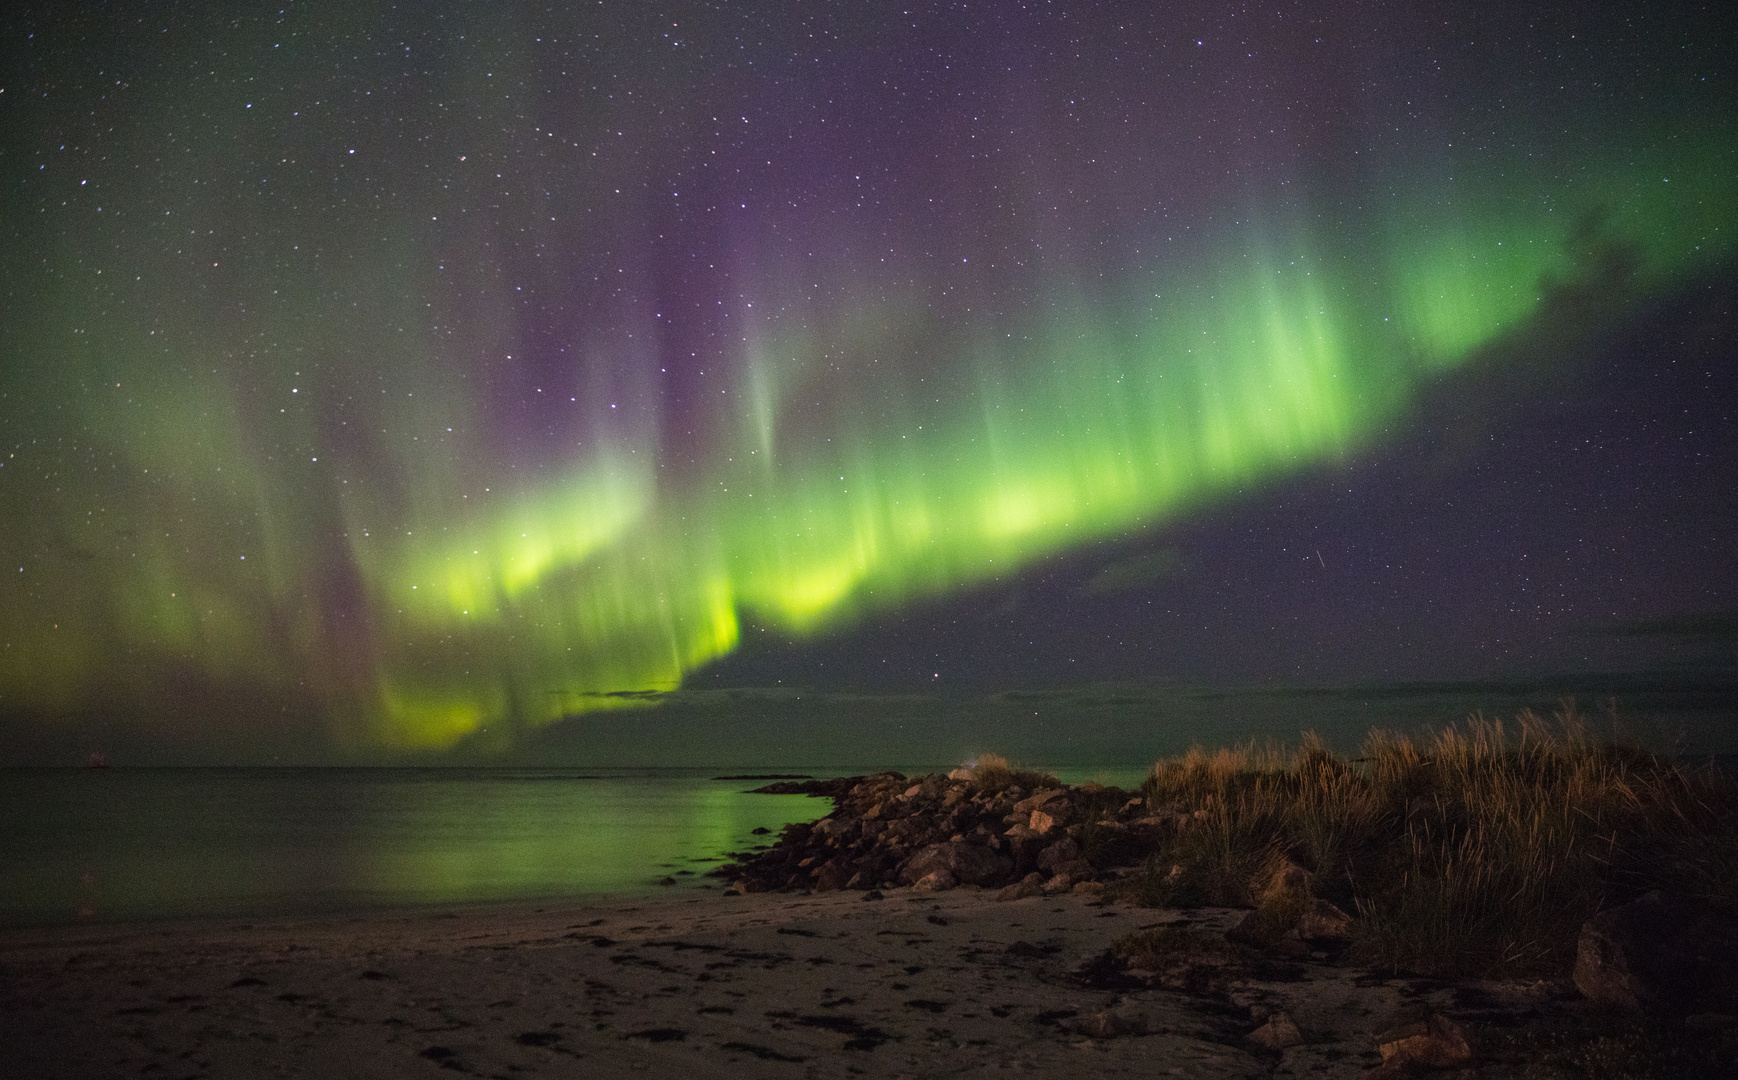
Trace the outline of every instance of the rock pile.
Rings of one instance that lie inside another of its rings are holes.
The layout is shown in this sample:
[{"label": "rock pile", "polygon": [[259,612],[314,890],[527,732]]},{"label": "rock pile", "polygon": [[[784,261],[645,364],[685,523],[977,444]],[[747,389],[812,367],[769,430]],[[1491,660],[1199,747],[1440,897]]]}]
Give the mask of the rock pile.
[{"label": "rock pile", "polygon": [[825,795],[834,799],[835,812],[812,824],[788,824],[770,850],[746,855],[717,871],[742,891],[873,889],[903,885],[939,891],[960,886],[1001,887],[1008,896],[1095,890],[1106,871],[1139,862],[1190,819],[1180,813],[1149,813],[1141,800],[1115,788],[1065,786],[1050,777],[1021,773],[987,782],[966,769],[913,779],[894,773],[804,784],[780,784],[777,791]]}]

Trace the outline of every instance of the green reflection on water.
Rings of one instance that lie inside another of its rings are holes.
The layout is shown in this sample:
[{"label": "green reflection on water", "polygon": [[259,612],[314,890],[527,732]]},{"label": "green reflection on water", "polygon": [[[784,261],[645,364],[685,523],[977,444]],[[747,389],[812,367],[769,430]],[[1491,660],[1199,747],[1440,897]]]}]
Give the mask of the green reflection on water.
[{"label": "green reflection on water", "polygon": [[201,915],[248,916],[420,904],[499,902],[655,890],[665,875],[693,888],[724,854],[758,842],[751,830],[819,818],[831,803],[802,797],[745,794],[752,783],[667,773],[582,776],[572,770],[13,770],[0,795],[0,924]]}]

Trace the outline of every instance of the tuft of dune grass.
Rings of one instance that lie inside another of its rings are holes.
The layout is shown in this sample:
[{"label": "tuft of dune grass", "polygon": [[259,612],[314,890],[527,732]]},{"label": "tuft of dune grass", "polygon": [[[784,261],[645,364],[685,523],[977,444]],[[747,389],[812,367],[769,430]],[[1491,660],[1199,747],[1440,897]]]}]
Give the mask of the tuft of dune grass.
[{"label": "tuft of dune grass", "polygon": [[1311,892],[1354,913],[1352,955],[1372,966],[1437,975],[1524,974],[1567,969],[1581,923],[1602,907],[1657,887],[1725,906],[1738,894],[1738,789],[1727,775],[1638,749],[1593,741],[1571,706],[1548,721],[1524,711],[1513,725],[1479,717],[1420,738],[1374,731],[1357,758],[1342,759],[1311,734],[1294,750],[1256,744],[1210,752],[1198,748],[1156,764],[1142,791],[1149,807],[1177,810],[1193,818],[1139,873],[1116,887],[1128,899],[1156,906],[1257,905],[1276,868],[1294,862],[1309,872]]},{"label": "tuft of dune grass", "polygon": [[1036,772],[1016,770],[1008,759],[999,754],[986,752],[978,755],[971,769],[971,782],[975,790],[989,794],[999,794],[1011,786],[1017,785],[1029,792],[1044,787],[1057,787],[1059,782],[1055,776]]}]

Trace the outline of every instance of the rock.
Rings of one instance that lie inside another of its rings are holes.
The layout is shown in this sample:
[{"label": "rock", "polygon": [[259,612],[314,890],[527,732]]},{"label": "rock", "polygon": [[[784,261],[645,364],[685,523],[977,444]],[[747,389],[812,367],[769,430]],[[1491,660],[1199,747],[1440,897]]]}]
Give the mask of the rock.
[{"label": "rock", "polygon": [[1299,919],[1296,928],[1299,938],[1307,942],[1342,942],[1350,939],[1352,918],[1333,904],[1317,899]]},{"label": "rock", "polygon": [[1104,887],[1103,883],[1092,881],[1082,881],[1074,883],[1071,891],[1076,895],[1086,897],[1095,897],[1103,894]]},{"label": "rock", "polygon": [[1054,875],[1063,864],[1079,860],[1081,855],[1079,845],[1071,838],[1064,837],[1039,853],[1036,863],[1038,870]]},{"label": "rock", "polygon": [[1079,1033],[1095,1039],[1105,1039],[1144,1033],[1147,1028],[1143,1018],[1121,1014],[1113,1010],[1106,1010],[1080,1021],[1076,1026]]},{"label": "rock", "polygon": [[1027,824],[1035,832],[1042,834],[1054,828],[1066,825],[1072,815],[1072,808],[1065,800],[1051,800],[1041,809],[1036,809],[1031,812]]},{"label": "rock", "polygon": [[937,870],[945,870],[958,882],[977,885],[992,884],[1006,877],[1013,868],[1012,860],[984,846],[967,842],[930,844],[922,849],[907,862],[900,872],[900,880],[913,882]]},{"label": "rock", "polygon": [[1301,960],[1309,956],[1311,952],[1310,947],[1295,935],[1295,930],[1281,937],[1272,947],[1274,953],[1282,959]]},{"label": "rock", "polygon": [[1020,899],[1042,895],[1044,891],[1044,880],[1042,874],[1032,873],[1020,881],[1009,885],[999,891],[996,898],[999,902]]},{"label": "rock", "polygon": [[1656,892],[1599,914],[1582,926],[1573,978],[1576,987],[1590,1000],[1624,1011],[1675,1015],[1738,1011],[1738,921],[1700,904]]},{"label": "rock", "polygon": [[[1306,916],[1317,916],[1319,902],[1309,892],[1309,872],[1289,861],[1280,865],[1256,891],[1257,906],[1226,934],[1228,940],[1261,948],[1273,948],[1288,940],[1287,952],[1297,953],[1301,944],[1301,926]],[[1312,920],[1311,932],[1332,930],[1332,905],[1325,905],[1328,909]]]},{"label": "rock", "polygon": [[1261,910],[1250,910],[1238,922],[1226,931],[1225,936],[1227,940],[1256,947],[1264,947],[1277,937],[1277,933],[1271,933]]},{"label": "rock", "polygon": [[1065,788],[1056,787],[1044,789],[1029,797],[1016,802],[1012,808],[1012,812],[1023,817],[1034,811],[1044,807],[1052,801],[1065,796],[1067,792]]},{"label": "rock", "polygon": [[1157,851],[1181,829],[1179,822],[1189,820],[1178,815],[1161,814],[1136,818],[1126,823],[1130,840],[1137,849],[1144,853],[1152,853]]},{"label": "rock", "polygon": [[1064,863],[1057,867],[1057,872],[1068,876],[1077,882],[1092,879],[1095,875],[1094,867],[1085,859],[1075,859]]},{"label": "rock", "polygon": [[946,868],[930,872],[911,884],[914,891],[943,891],[951,889],[957,886],[958,882]]},{"label": "rock", "polygon": [[1281,1012],[1272,1015],[1264,1024],[1245,1036],[1246,1041],[1273,1051],[1280,1051],[1303,1042],[1302,1030],[1285,1013]]},{"label": "rock", "polygon": [[816,891],[837,891],[846,887],[853,878],[850,869],[835,863],[829,863],[822,867],[815,876],[814,887]]},{"label": "rock", "polygon": [[[866,889],[895,882],[911,884],[945,869],[949,878],[935,877],[925,887],[953,884],[996,887],[1007,883],[1012,875],[1038,869],[1045,880],[1069,886],[1097,876],[1081,856],[1079,838],[1064,838],[1077,789],[1052,784],[1029,794],[1012,784],[1000,792],[979,789],[956,774],[951,778],[935,775],[913,778],[894,773],[802,783],[790,790],[832,798],[835,811],[812,824],[786,825],[771,848],[735,856],[738,861],[717,871],[740,891]],[[1119,851],[1130,845],[1125,836],[1114,837]],[[1123,833],[1122,824],[1091,826]],[[1106,846],[1103,837],[1094,832],[1095,851]]]},{"label": "rock", "polygon": [[1391,1070],[1380,1075],[1404,1075],[1403,1071],[1423,1067],[1432,1068],[1453,1066],[1469,1062],[1472,1056],[1470,1045],[1465,1032],[1453,1021],[1438,1013],[1416,1008],[1401,1011],[1389,1026],[1375,1037],[1383,1061],[1382,1070]]}]

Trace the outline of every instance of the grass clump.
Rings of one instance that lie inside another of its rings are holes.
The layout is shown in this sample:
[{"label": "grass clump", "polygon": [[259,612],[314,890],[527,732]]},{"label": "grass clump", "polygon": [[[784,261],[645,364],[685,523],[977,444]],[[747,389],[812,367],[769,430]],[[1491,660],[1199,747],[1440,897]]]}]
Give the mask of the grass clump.
[{"label": "grass clump", "polygon": [[1567,969],[1581,923],[1604,905],[1659,887],[1720,904],[1738,893],[1738,793],[1729,777],[1644,751],[1590,741],[1580,716],[1567,707],[1551,723],[1525,711],[1514,726],[1478,718],[1421,738],[1374,732],[1357,758],[1343,760],[1312,735],[1295,750],[1253,745],[1208,753],[1199,749],[1156,764],[1142,791],[1148,806],[1187,816],[1187,822],[1139,874],[1118,886],[1123,897],[1157,906],[1261,906],[1276,869],[1295,863],[1309,874],[1309,892],[1355,913],[1353,955],[1371,965],[1437,975],[1520,974]]},{"label": "grass clump", "polygon": [[1000,794],[1012,786],[1018,786],[1028,793],[1040,788],[1058,786],[1059,782],[1055,776],[1043,773],[1015,769],[1007,758],[998,754],[986,752],[978,755],[970,769],[972,786],[977,791],[992,795]]}]

